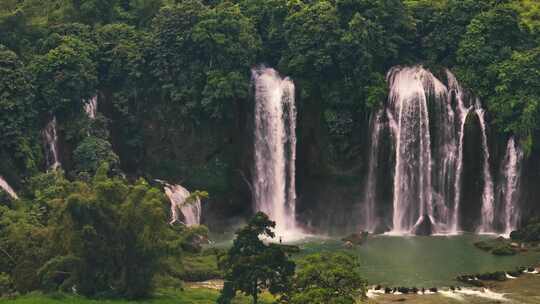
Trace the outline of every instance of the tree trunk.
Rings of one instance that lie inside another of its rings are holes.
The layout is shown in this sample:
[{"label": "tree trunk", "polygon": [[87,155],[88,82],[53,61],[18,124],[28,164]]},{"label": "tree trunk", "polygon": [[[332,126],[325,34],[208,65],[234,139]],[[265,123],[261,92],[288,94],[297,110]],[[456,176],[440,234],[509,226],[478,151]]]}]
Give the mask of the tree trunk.
[{"label": "tree trunk", "polygon": [[257,287],[257,283],[254,284],[253,293],[253,304],[257,304],[258,302],[258,296]]}]

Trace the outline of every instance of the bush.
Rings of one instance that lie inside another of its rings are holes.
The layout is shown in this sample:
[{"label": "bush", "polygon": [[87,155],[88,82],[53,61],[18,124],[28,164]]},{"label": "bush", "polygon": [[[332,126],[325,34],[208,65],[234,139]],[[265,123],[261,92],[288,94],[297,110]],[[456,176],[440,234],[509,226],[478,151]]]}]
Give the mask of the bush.
[{"label": "bush", "polygon": [[113,152],[111,144],[106,140],[91,136],[84,139],[77,147],[74,151],[73,155],[76,165],[77,172],[87,172],[91,174],[95,173],[98,168],[100,163],[106,162],[113,168],[118,166],[119,160],[118,156]]},{"label": "bush", "polygon": [[480,241],[473,244],[480,249],[486,251],[490,251],[496,247],[492,244],[485,241]]},{"label": "bush", "polygon": [[0,272],[0,296],[6,295],[12,291],[12,281],[10,276],[6,273],[2,272],[1,274]]},{"label": "bush", "polygon": [[509,237],[513,240],[528,242],[536,242],[540,241],[540,218],[533,218],[522,228],[512,232]]},{"label": "bush", "polygon": [[517,251],[510,247],[505,245],[505,246],[498,247],[493,250],[492,249],[492,254],[502,256],[506,256],[513,255],[517,254]]}]

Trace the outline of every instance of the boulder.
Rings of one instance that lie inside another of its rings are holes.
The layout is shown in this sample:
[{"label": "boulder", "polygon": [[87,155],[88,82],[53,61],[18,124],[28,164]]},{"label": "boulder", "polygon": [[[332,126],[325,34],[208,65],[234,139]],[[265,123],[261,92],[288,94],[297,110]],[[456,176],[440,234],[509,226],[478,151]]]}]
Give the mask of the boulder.
[{"label": "boulder", "polygon": [[406,287],[400,287],[398,288],[398,292],[399,292],[403,294],[408,294],[410,291],[410,289]]},{"label": "boulder", "polygon": [[368,239],[369,233],[364,231],[360,233],[355,233],[351,234],[341,240],[345,243],[347,247],[349,243],[352,245],[361,245]]},{"label": "boulder", "polygon": [[431,219],[428,215],[423,215],[418,224],[417,223],[413,229],[413,233],[416,235],[423,236],[429,236],[433,234],[434,230],[434,224]]}]

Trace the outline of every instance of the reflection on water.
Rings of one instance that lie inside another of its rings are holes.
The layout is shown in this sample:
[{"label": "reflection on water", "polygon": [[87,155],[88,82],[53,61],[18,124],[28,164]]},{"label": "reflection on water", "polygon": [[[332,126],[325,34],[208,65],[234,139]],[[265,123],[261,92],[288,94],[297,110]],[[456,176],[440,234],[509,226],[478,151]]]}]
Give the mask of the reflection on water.
[{"label": "reflection on water", "polygon": [[[373,238],[364,244],[348,251],[357,254],[360,258],[363,272],[370,284],[377,284],[393,286],[423,287],[456,285],[455,277],[460,274],[483,273],[487,272],[513,270],[517,267],[540,263],[540,252],[534,251],[508,257],[495,256],[473,247],[474,242],[487,239],[487,236],[471,235],[463,235],[459,236],[405,237],[378,236]],[[320,240],[310,239],[300,244],[304,254],[325,251],[345,250],[341,241],[333,239]]]}]

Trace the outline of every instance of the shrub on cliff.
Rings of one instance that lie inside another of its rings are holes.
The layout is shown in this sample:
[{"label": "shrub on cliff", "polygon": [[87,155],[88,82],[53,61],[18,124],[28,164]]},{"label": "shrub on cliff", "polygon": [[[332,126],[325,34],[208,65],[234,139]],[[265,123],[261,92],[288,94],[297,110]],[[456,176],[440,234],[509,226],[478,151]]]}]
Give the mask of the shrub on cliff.
[{"label": "shrub on cliff", "polygon": [[527,224],[520,229],[513,231],[510,235],[511,239],[514,240],[528,242],[536,242],[540,241],[540,218],[534,218],[529,220]]}]

